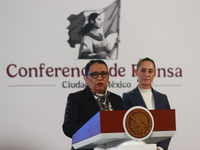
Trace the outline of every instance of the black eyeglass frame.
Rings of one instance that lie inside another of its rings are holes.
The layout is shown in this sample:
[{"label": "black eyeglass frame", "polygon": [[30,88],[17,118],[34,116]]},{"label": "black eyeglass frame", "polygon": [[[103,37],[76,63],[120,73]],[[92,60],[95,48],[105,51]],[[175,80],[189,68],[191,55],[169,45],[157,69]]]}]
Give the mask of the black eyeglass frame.
[{"label": "black eyeglass frame", "polygon": [[[93,79],[97,79],[99,76],[100,74],[102,78],[104,78],[108,77],[109,73],[110,72],[108,72],[103,71],[99,73],[97,72],[93,72],[88,74],[87,76],[91,76]],[[95,76],[94,73],[98,76],[94,77]]]}]

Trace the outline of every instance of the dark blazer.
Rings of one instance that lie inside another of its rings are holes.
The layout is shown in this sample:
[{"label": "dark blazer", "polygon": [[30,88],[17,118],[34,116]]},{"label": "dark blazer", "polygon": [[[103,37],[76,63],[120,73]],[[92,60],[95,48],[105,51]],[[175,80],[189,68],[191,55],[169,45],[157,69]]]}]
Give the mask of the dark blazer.
[{"label": "dark blazer", "polygon": [[[69,94],[66,106],[65,113],[64,122],[62,128],[63,126],[63,131],[65,134],[67,136],[71,138],[74,133],[81,127],[92,117],[99,111],[100,111],[100,109],[89,87],[87,86],[84,90],[78,91],[79,92]],[[122,100],[120,96],[110,92],[110,94],[108,97],[110,101],[111,99],[111,104],[114,110],[123,110],[123,105]]]},{"label": "dark blazer", "polygon": [[[136,88],[126,93],[123,93],[123,97],[122,95],[124,109],[127,110],[134,106],[142,106],[146,108],[148,108],[147,107],[144,101],[140,92],[139,91],[138,87],[136,87]],[[170,107],[167,96],[166,95],[161,93],[157,91],[152,88],[153,97],[154,97],[155,108],[156,110],[161,109],[170,109]],[[163,148],[164,150],[168,150],[169,143],[171,139],[171,138],[164,140],[157,143],[157,146],[159,146]]]}]

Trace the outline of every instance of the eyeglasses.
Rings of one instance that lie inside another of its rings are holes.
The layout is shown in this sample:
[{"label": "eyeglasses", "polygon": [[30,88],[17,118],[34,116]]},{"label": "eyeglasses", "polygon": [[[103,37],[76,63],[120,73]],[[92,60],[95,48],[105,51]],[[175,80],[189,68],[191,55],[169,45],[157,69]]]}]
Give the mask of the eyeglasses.
[{"label": "eyeglasses", "polygon": [[101,73],[95,72],[93,72],[87,75],[90,76],[94,79],[97,79],[99,76],[100,74],[102,78],[106,78],[108,76],[109,72],[102,71]]}]

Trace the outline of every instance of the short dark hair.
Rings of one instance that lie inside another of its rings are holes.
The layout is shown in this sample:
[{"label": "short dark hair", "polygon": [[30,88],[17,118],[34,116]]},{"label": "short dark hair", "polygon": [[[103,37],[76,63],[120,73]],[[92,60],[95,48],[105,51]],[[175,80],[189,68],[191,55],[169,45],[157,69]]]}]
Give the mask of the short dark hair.
[{"label": "short dark hair", "polygon": [[138,61],[137,66],[137,70],[138,70],[140,66],[143,61],[149,61],[153,63],[155,70],[156,68],[156,66],[154,60],[147,56],[145,57],[143,57]]},{"label": "short dark hair", "polygon": [[91,65],[96,63],[100,64],[104,64],[107,68],[108,70],[108,66],[107,65],[103,60],[99,59],[94,59],[96,60],[92,60],[87,63],[85,67],[85,75],[87,76],[88,75],[88,71],[89,71]]},{"label": "short dark hair", "polygon": [[88,22],[81,30],[81,35],[83,36],[90,32],[92,29],[94,25],[94,24],[90,22],[94,21],[95,23],[95,19],[100,15],[97,13],[93,13],[89,15],[88,18]]}]

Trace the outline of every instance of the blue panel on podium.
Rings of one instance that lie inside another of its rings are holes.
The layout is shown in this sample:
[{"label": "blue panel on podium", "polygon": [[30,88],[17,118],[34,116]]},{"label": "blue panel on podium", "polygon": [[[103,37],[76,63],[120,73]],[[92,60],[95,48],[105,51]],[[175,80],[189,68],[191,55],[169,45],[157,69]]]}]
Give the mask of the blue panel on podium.
[{"label": "blue panel on podium", "polygon": [[100,117],[100,112],[99,112],[93,116],[88,122],[73,135],[72,140],[72,144],[76,143],[88,138],[96,135],[101,133]]}]

